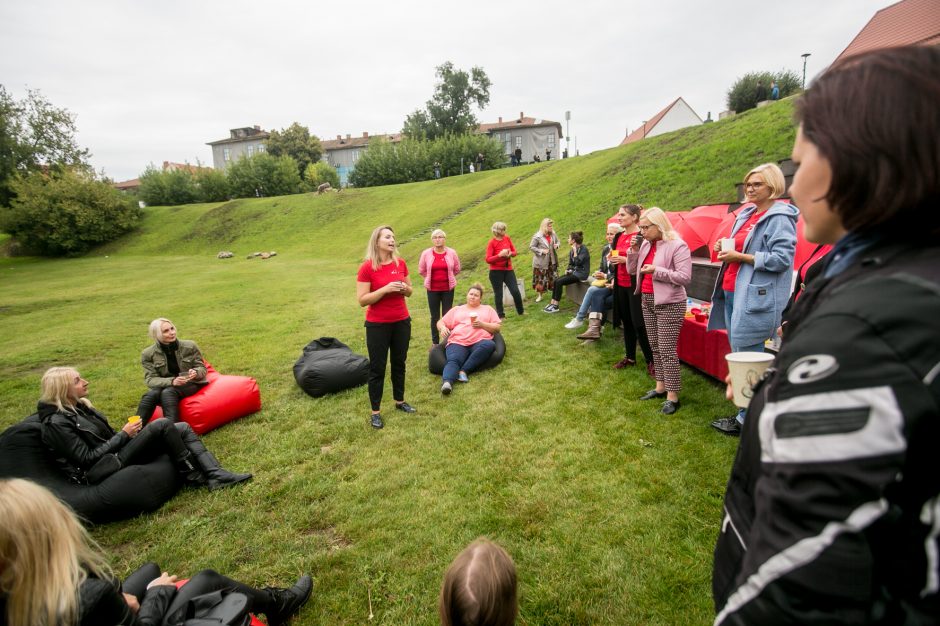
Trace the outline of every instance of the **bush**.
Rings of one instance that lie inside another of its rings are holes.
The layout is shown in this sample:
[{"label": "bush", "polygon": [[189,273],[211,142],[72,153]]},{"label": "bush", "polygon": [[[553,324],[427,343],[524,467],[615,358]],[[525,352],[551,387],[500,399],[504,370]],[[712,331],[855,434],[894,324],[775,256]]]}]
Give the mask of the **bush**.
[{"label": "bush", "polygon": [[328,183],[334,188],[340,188],[340,182],[339,176],[335,168],[323,161],[318,161],[307,166],[304,177],[304,182],[309,191],[315,191],[321,183]]},{"label": "bush", "polygon": [[766,72],[751,72],[736,80],[727,93],[727,108],[737,113],[755,108],[757,104],[756,90],[758,81],[762,82],[767,91],[767,98],[770,98],[770,82],[775,81],[780,89],[780,99],[801,91],[801,78],[791,70],[781,70],[776,73]]},{"label": "bush", "polygon": [[151,163],[143,174],[139,177],[140,183],[139,193],[142,200],[148,205],[176,205],[189,204],[197,201],[198,193],[193,174],[188,170],[159,170]]},{"label": "bush", "polygon": [[16,196],[9,208],[0,209],[0,229],[10,234],[27,250],[46,256],[81,255],[94,246],[111,241],[135,227],[140,219],[141,213],[136,201],[123,195],[108,184],[94,179],[92,174],[80,169],[62,168],[49,173],[35,172],[14,179],[11,186]]},{"label": "bush", "polygon": [[197,190],[197,194],[199,202],[218,202],[228,200],[230,195],[229,184],[224,171],[208,168],[204,168],[197,171],[194,178]]},{"label": "bush", "polygon": [[230,193],[235,197],[275,196],[299,193],[301,189],[301,182],[296,161],[290,156],[273,157],[265,152],[250,157],[244,156],[229,165],[227,172]]}]

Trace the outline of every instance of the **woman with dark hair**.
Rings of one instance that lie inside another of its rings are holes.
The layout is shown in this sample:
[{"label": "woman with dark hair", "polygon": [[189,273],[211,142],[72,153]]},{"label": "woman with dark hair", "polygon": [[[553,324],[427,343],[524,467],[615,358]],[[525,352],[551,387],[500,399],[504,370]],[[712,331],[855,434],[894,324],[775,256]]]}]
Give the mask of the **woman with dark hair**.
[{"label": "woman with dark hair", "polygon": [[141,361],[144,371],[144,378],[149,390],[143,395],[137,409],[137,413],[145,424],[150,420],[157,406],[161,406],[165,418],[173,422],[179,422],[179,404],[182,399],[194,394],[207,384],[206,377],[207,372],[203,358],[198,346],[193,341],[178,339],[176,326],[169,319],[161,317],[154,320],[149,325],[148,334],[154,343],[142,350]]},{"label": "woman with dark hair", "polygon": [[407,354],[411,335],[411,319],[405,300],[413,291],[406,263],[399,255],[394,233],[390,226],[384,225],[373,229],[365,254],[365,259],[359,268],[357,276],[357,299],[360,306],[366,308],[366,340],[370,363],[368,389],[371,408],[370,425],[377,430],[385,427],[380,410],[384,387],[386,365],[391,355],[391,378],[396,409],[408,413],[415,413],[416,409],[404,401]]},{"label": "woman with dark hair", "polygon": [[501,330],[501,320],[493,308],[482,303],[483,289],[481,283],[474,283],[468,290],[466,304],[451,309],[437,324],[441,336],[446,342],[445,354],[447,359],[443,372],[441,393],[448,396],[452,392],[454,382],[469,382],[468,375],[487,362],[497,347],[492,337]]},{"label": "woman with dark hair", "polygon": [[785,340],[772,368],[754,390],[727,490],[712,574],[717,624],[940,624],[940,482],[936,446],[940,436],[940,219],[940,46],[914,46],[871,52],[835,63],[797,101],[798,130],[792,157],[799,166],[790,190],[803,215],[807,241],[834,244],[820,276],[808,286],[789,315]]},{"label": "woman with dark hair", "polygon": [[557,278],[554,282],[550,304],[545,307],[543,311],[556,314],[559,310],[559,303],[564,286],[577,283],[586,280],[590,271],[590,255],[587,247],[583,245],[583,231],[572,231],[569,236],[568,243],[570,248],[568,256],[568,266],[564,275]]},{"label": "woman with dark hair", "polygon": [[501,546],[481,537],[469,545],[455,558],[445,574],[439,600],[439,615],[442,626],[513,626],[518,612],[517,587],[517,575],[513,560]]},{"label": "woman with dark hair", "polygon": [[628,253],[637,251],[643,239],[637,224],[644,208],[637,204],[624,204],[619,208],[617,218],[623,231],[614,236],[609,261],[610,265],[617,269],[613,272],[614,294],[614,301],[623,329],[625,356],[612,366],[617,369],[635,365],[638,343],[644,356],[648,374],[655,378],[654,359],[646,329],[642,308],[642,296],[636,292],[631,274],[626,264]]},{"label": "woman with dark hair", "polygon": [[213,592],[238,592],[248,597],[251,611],[265,614],[268,626],[281,626],[306,603],[312,593],[312,581],[309,575],[302,576],[292,588],[254,588],[210,570],[201,570],[178,588],[177,576],[162,572],[155,563],[147,563],[121,583],[114,578],[106,559],[72,511],[44,487],[22,479],[0,479],[0,592],[0,624],[7,626],[156,626],[163,624],[181,625],[187,618],[192,599]]}]

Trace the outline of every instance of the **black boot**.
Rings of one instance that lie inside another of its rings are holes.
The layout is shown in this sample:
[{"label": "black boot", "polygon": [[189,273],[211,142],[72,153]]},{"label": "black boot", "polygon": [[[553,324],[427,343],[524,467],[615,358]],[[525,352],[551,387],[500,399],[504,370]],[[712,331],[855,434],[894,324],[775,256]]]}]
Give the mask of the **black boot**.
[{"label": "black boot", "polygon": [[203,472],[192,463],[192,454],[188,452],[185,455],[177,459],[175,463],[178,472],[182,477],[185,484],[189,486],[199,487],[207,485],[207,479]]},{"label": "black boot", "polygon": [[265,588],[264,591],[268,593],[271,599],[270,604],[262,609],[258,606],[256,609],[264,613],[267,619],[268,626],[282,626],[306,603],[312,592],[313,583],[310,575],[303,575],[290,589],[276,588]]},{"label": "black boot", "polygon": [[250,480],[253,474],[247,473],[233,473],[228,471],[221,467],[217,459],[209,451],[205,450],[196,456],[196,460],[201,469],[207,479],[207,484],[210,491],[219,489]]}]

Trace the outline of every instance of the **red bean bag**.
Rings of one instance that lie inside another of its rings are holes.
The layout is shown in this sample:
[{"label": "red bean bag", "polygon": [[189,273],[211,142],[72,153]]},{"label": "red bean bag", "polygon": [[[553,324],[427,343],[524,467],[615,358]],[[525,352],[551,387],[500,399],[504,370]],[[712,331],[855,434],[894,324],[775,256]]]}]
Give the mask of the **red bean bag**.
[{"label": "red bean bag", "polygon": [[[180,403],[180,418],[190,424],[196,434],[203,434],[227,423],[261,410],[260,391],[256,380],[250,377],[219,374],[209,363],[205,362],[208,384],[193,395],[183,399]],[[163,416],[162,408],[158,406],[153,415],[153,420]]]}]

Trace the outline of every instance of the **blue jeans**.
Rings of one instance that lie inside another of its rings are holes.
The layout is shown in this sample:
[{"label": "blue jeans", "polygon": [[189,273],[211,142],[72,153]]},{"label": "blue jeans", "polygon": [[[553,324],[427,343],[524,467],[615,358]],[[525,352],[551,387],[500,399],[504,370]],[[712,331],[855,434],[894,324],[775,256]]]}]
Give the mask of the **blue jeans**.
[{"label": "blue jeans", "polygon": [[598,287],[591,285],[588,289],[576,315],[577,320],[584,320],[587,316],[591,309],[591,298],[592,294],[599,290],[606,289],[606,287]]},{"label": "blue jeans", "polygon": [[452,382],[456,381],[458,373],[462,371],[469,373],[474,371],[488,360],[493,353],[496,346],[494,340],[483,339],[470,346],[465,346],[448,343],[445,348],[447,361],[444,368],[442,377],[445,382]]},{"label": "blue jeans", "polygon": [[[731,321],[733,312],[734,291],[724,291],[726,302],[724,311],[726,328],[729,332],[729,342],[730,340]],[[763,353],[765,350],[764,342],[748,345],[731,345],[732,352],[756,352]],[[738,422],[743,425],[746,409],[740,408],[736,417]]]}]

